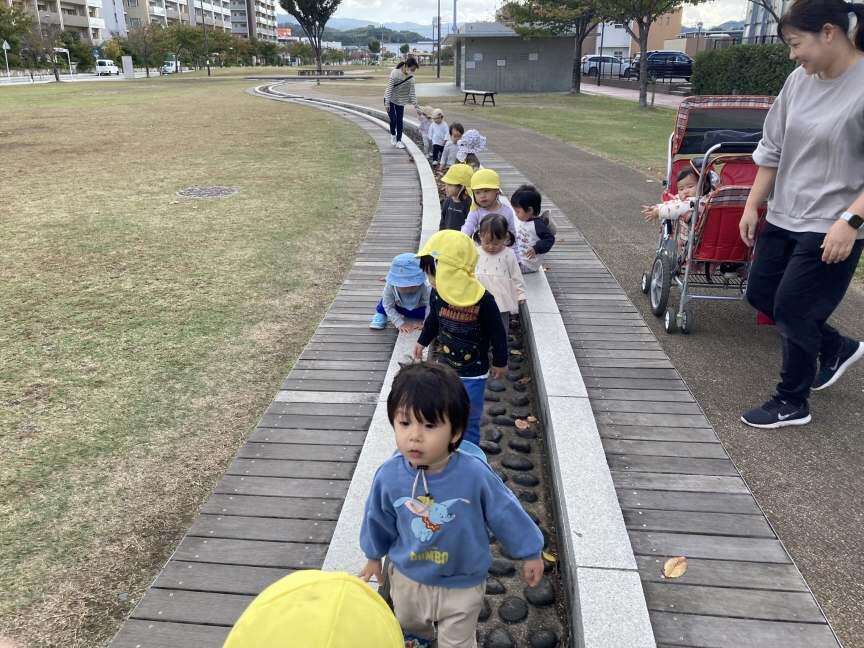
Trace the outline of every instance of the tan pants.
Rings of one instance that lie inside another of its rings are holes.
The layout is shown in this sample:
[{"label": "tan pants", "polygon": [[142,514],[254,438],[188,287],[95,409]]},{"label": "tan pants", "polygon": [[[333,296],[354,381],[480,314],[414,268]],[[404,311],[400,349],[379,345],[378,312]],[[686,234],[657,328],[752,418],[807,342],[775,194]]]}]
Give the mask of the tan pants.
[{"label": "tan pants", "polygon": [[466,588],[447,588],[427,585],[416,582],[400,573],[391,563],[390,580],[390,593],[394,606],[395,614],[404,632],[422,639],[431,640],[437,636],[437,648],[476,648],[476,630],[485,592],[485,581],[477,586]]}]

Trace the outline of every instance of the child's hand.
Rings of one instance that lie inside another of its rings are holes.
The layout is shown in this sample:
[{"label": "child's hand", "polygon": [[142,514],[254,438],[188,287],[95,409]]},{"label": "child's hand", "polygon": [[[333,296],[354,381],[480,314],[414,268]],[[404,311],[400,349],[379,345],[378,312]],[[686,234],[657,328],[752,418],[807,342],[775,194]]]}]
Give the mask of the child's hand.
[{"label": "child's hand", "polygon": [[[382,565],[380,560],[368,560],[366,564],[357,576],[367,583],[373,576],[377,583],[382,583]],[[542,573],[542,565],[541,567],[541,575]]]},{"label": "child's hand", "polygon": [[414,349],[414,358],[417,360],[422,360],[423,354],[425,347],[418,343],[416,343]]},{"label": "child's hand", "polygon": [[541,558],[536,558],[523,561],[522,576],[525,583],[530,587],[536,587],[540,582],[544,573],[544,565]]},{"label": "child's hand", "polygon": [[492,378],[500,380],[504,379],[506,377],[507,367],[496,367],[494,366],[490,368],[490,374]]},{"label": "child's hand", "polygon": [[659,210],[657,205],[643,205],[641,212],[643,218],[646,223],[650,223],[656,221],[659,217]]},{"label": "child's hand", "polygon": [[415,324],[406,322],[398,327],[399,332],[405,333],[409,333],[415,330]]}]

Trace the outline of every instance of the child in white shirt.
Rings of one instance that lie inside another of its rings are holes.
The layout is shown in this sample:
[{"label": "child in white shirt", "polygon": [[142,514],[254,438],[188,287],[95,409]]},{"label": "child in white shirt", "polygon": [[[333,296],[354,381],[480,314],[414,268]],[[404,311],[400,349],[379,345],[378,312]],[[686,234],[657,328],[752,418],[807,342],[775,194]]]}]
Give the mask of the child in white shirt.
[{"label": "child in white shirt", "polygon": [[505,331],[509,332],[510,316],[518,313],[520,304],[526,302],[526,289],[516,256],[513,248],[514,238],[506,220],[501,214],[490,214],[483,218],[473,240],[478,244],[478,261],[475,271],[475,276],[494,297],[500,312]]},{"label": "child in white shirt", "polygon": [[435,109],[432,113],[432,122],[429,132],[432,148],[432,162],[433,166],[438,166],[445,144],[449,138],[449,127],[446,121],[444,121],[444,113],[439,109]]},{"label": "child in white shirt", "polygon": [[555,242],[556,229],[550,218],[548,211],[541,212],[541,196],[534,186],[525,184],[519,187],[509,199],[516,217],[516,250],[522,272],[527,273],[537,272],[541,265],[545,254],[549,252]]},{"label": "child in white shirt", "polygon": [[427,106],[420,106],[416,108],[419,122],[419,128],[423,143],[424,153],[428,159],[431,155],[431,141],[429,133],[432,123],[431,114],[432,116],[433,109]]}]

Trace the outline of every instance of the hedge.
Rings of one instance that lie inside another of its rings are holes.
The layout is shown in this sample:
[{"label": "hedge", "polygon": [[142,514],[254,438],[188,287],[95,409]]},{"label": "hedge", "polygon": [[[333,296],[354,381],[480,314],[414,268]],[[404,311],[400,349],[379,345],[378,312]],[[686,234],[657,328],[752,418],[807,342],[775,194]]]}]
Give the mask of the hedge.
[{"label": "hedge", "polygon": [[780,44],[761,44],[759,45],[740,45],[727,48],[704,51],[696,56],[691,80],[693,93],[699,95],[716,94],[769,95],[773,96],[779,93],[786,78],[796,65],[789,60],[787,46]]}]

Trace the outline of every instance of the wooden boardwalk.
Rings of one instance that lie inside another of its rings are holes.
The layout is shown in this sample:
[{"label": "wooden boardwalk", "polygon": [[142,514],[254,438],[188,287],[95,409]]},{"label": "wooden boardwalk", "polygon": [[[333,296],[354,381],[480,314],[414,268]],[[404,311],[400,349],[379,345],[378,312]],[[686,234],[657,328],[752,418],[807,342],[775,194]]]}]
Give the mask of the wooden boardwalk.
[{"label": "wooden boardwalk", "polygon": [[[838,648],[839,644],[803,578],[778,539],[699,406],[633,304],[566,215],[545,199],[544,208],[552,208],[559,240],[547,258],[547,274],[587,388],[638,565],[658,648]],[[500,172],[505,193],[528,180],[502,157],[488,151],[482,155],[484,165]],[[673,581],[661,578],[662,563],[671,556],[688,556],[689,568],[683,577]]]},{"label": "wooden boardwalk", "polygon": [[421,192],[417,171],[408,153],[390,147],[389,134],[363,117],[340,114],[368,133],[381,151],[383,177],[377,210],[354,263],[333,303],[260,422],[200,510],[199,515],[165,567],[111,643],[111,648],[220,648],[235,620],[259,591],[293,570],[321,567],[385,377],[396,336],[395,330],[369,331],[368,324],[383,287],[381,280],[395,254],[418,249],[421,214]]}]

